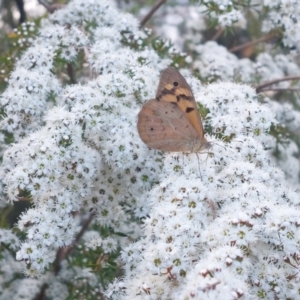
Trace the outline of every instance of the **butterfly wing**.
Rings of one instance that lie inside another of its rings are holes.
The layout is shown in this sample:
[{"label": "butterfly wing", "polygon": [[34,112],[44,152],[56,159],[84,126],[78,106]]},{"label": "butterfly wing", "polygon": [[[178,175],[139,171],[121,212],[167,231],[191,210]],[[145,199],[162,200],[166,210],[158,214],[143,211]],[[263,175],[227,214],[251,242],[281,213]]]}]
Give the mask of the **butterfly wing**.
[{"label": "butterfly wing", "polygon": [[174,68],[168,67],[162,72],[156,96],[156,99],[160,101],[164,101],[173,103],[177,103],[178,106],[185,115],[196,131],[201,139],[205,138],[204,137],[204,132],[201,119],[198,110],[196,102],[194,96],[190,87],[182,75]]},{"label": "butterfly wing", "polygon": [[138,125],[137,123],[138,132],[143,142],[151,148],[158,149],[163,151],[186,152],[194,152],[193,148],[201,142],[197,132],[185,115],[176,103],[164,101],[160,101],[156,99],[152,99],[144,104],[138,116]]}]

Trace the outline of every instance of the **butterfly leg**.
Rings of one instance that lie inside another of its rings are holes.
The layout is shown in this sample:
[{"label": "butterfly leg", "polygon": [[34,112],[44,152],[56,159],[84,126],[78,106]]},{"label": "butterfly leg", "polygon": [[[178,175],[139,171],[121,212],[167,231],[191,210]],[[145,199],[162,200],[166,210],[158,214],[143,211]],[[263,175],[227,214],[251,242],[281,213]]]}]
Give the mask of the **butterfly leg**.
[{"label": "butterfly leg", "polygon": [[200,167],[200,163],[198,153],[195,153],[197,157],[198,165],[199,173],[201,181],[202,181],[202,176]]}]

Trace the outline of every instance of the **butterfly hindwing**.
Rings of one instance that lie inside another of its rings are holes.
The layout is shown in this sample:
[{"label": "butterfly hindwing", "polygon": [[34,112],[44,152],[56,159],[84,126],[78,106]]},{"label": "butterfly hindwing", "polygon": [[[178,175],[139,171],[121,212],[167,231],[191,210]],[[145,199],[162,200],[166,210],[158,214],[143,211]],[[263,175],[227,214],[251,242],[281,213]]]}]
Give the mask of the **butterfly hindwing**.
[{"label": "butterfly hindwing", "polygon": [[186,116],[178,106],[177,103],[172,103],[164,101],[160,101],[153,99],[144,104],[138,116],[138,131],[140,136],[144,143],[150,147],[164,151],[187,152],[191,151],[191,146],[195,140],[199,140],[198,134],[192,125],[188,120]]},{"label": "butterfly hindwing", "polygon": [[201,119],[198,111],[196,102],[194,96],[190,87],[182,75],[174,68],[169,67],[162,72],[156,96],[156,100],[176,103],[181,110],[186,116],[197,132],[201,140],[204,136],[204,132]]}]

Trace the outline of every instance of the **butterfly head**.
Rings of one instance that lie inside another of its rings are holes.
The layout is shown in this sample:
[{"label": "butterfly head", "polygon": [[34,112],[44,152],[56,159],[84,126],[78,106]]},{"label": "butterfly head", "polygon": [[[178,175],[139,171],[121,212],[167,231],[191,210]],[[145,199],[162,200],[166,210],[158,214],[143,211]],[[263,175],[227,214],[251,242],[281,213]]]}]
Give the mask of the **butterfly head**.
[{"label": "butterfly head", "polygon": [[212,147],[212,143],[210,142],[205,141],[207,142],[204,144],[204,149],[202,150],[208,150]]},{"label": "butterfly head", "polygon": [[202,152],[211,148],[212,147],[212,143],[207,141],[205,138],[203,138],[201,139],[193,140],[189,147],[192,150],[189,152],[196,153]]}]

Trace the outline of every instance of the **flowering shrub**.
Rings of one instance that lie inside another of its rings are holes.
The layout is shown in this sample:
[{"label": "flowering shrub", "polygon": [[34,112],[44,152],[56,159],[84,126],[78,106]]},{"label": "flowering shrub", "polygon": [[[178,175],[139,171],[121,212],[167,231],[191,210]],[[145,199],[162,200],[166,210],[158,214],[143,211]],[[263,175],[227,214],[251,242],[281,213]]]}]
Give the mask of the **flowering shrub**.
[{"label": "flowering shrub", "polygon": [[[1,168],[1,206],[4,210],[10,203],[30,201],[31,206],[19,216],[16,231],[0,229],[1,252],[0,269],[2,274],[0,299],[33,299],[45,295],[50,299],[97,299],[101,298],[122,299],[295,299],[299,296],[299,196],[289,184],[298,185],[296,161],[290,159],[291,153],[298,151],[297,139],[287,143],[288,136],[279,134],[278,121],[285,125],[289,132],[298,132],[299,114],[291,104],[282,105],[273,101],[274,94],[260,94],[253,86],[270,80],[300,74],[296,57],[278,52],[262,52],[253,60],[238,57],[213,40],[197,45],[191,41],[188,45],[193,51],[193,59],[158,39],[151,44],[151,31],[140,29],[136,18],[116,8],[111,1],[73,0],[65,7],[43,20],[37,37],[17,62],[0,100],[3,117],[1,121],[2,142],[9,136],[14,143],[4,145]],[[164,153],[148,148],[139,138],[136,127],[137,115],[144,102],[155,97],[160,71],[171,64],[188,66],[208,84],[204,85],[185,67],[181,71],[189,83],[199,104],[208,139],[213,145],[209,152],[200,154],[200,165],[196,154]],[[230,26],[242,16],[243,11],[229,3],[225,4],[209,1],[211,13],[219,14],[219,25]],[[275,148],[288,154],[281,159],[270,153]],[[206,15],[198,8],[195,13],[202,18],[200,29],[206,21]],[[292,88],[291,81],[279,82],[278,88]]]}]

